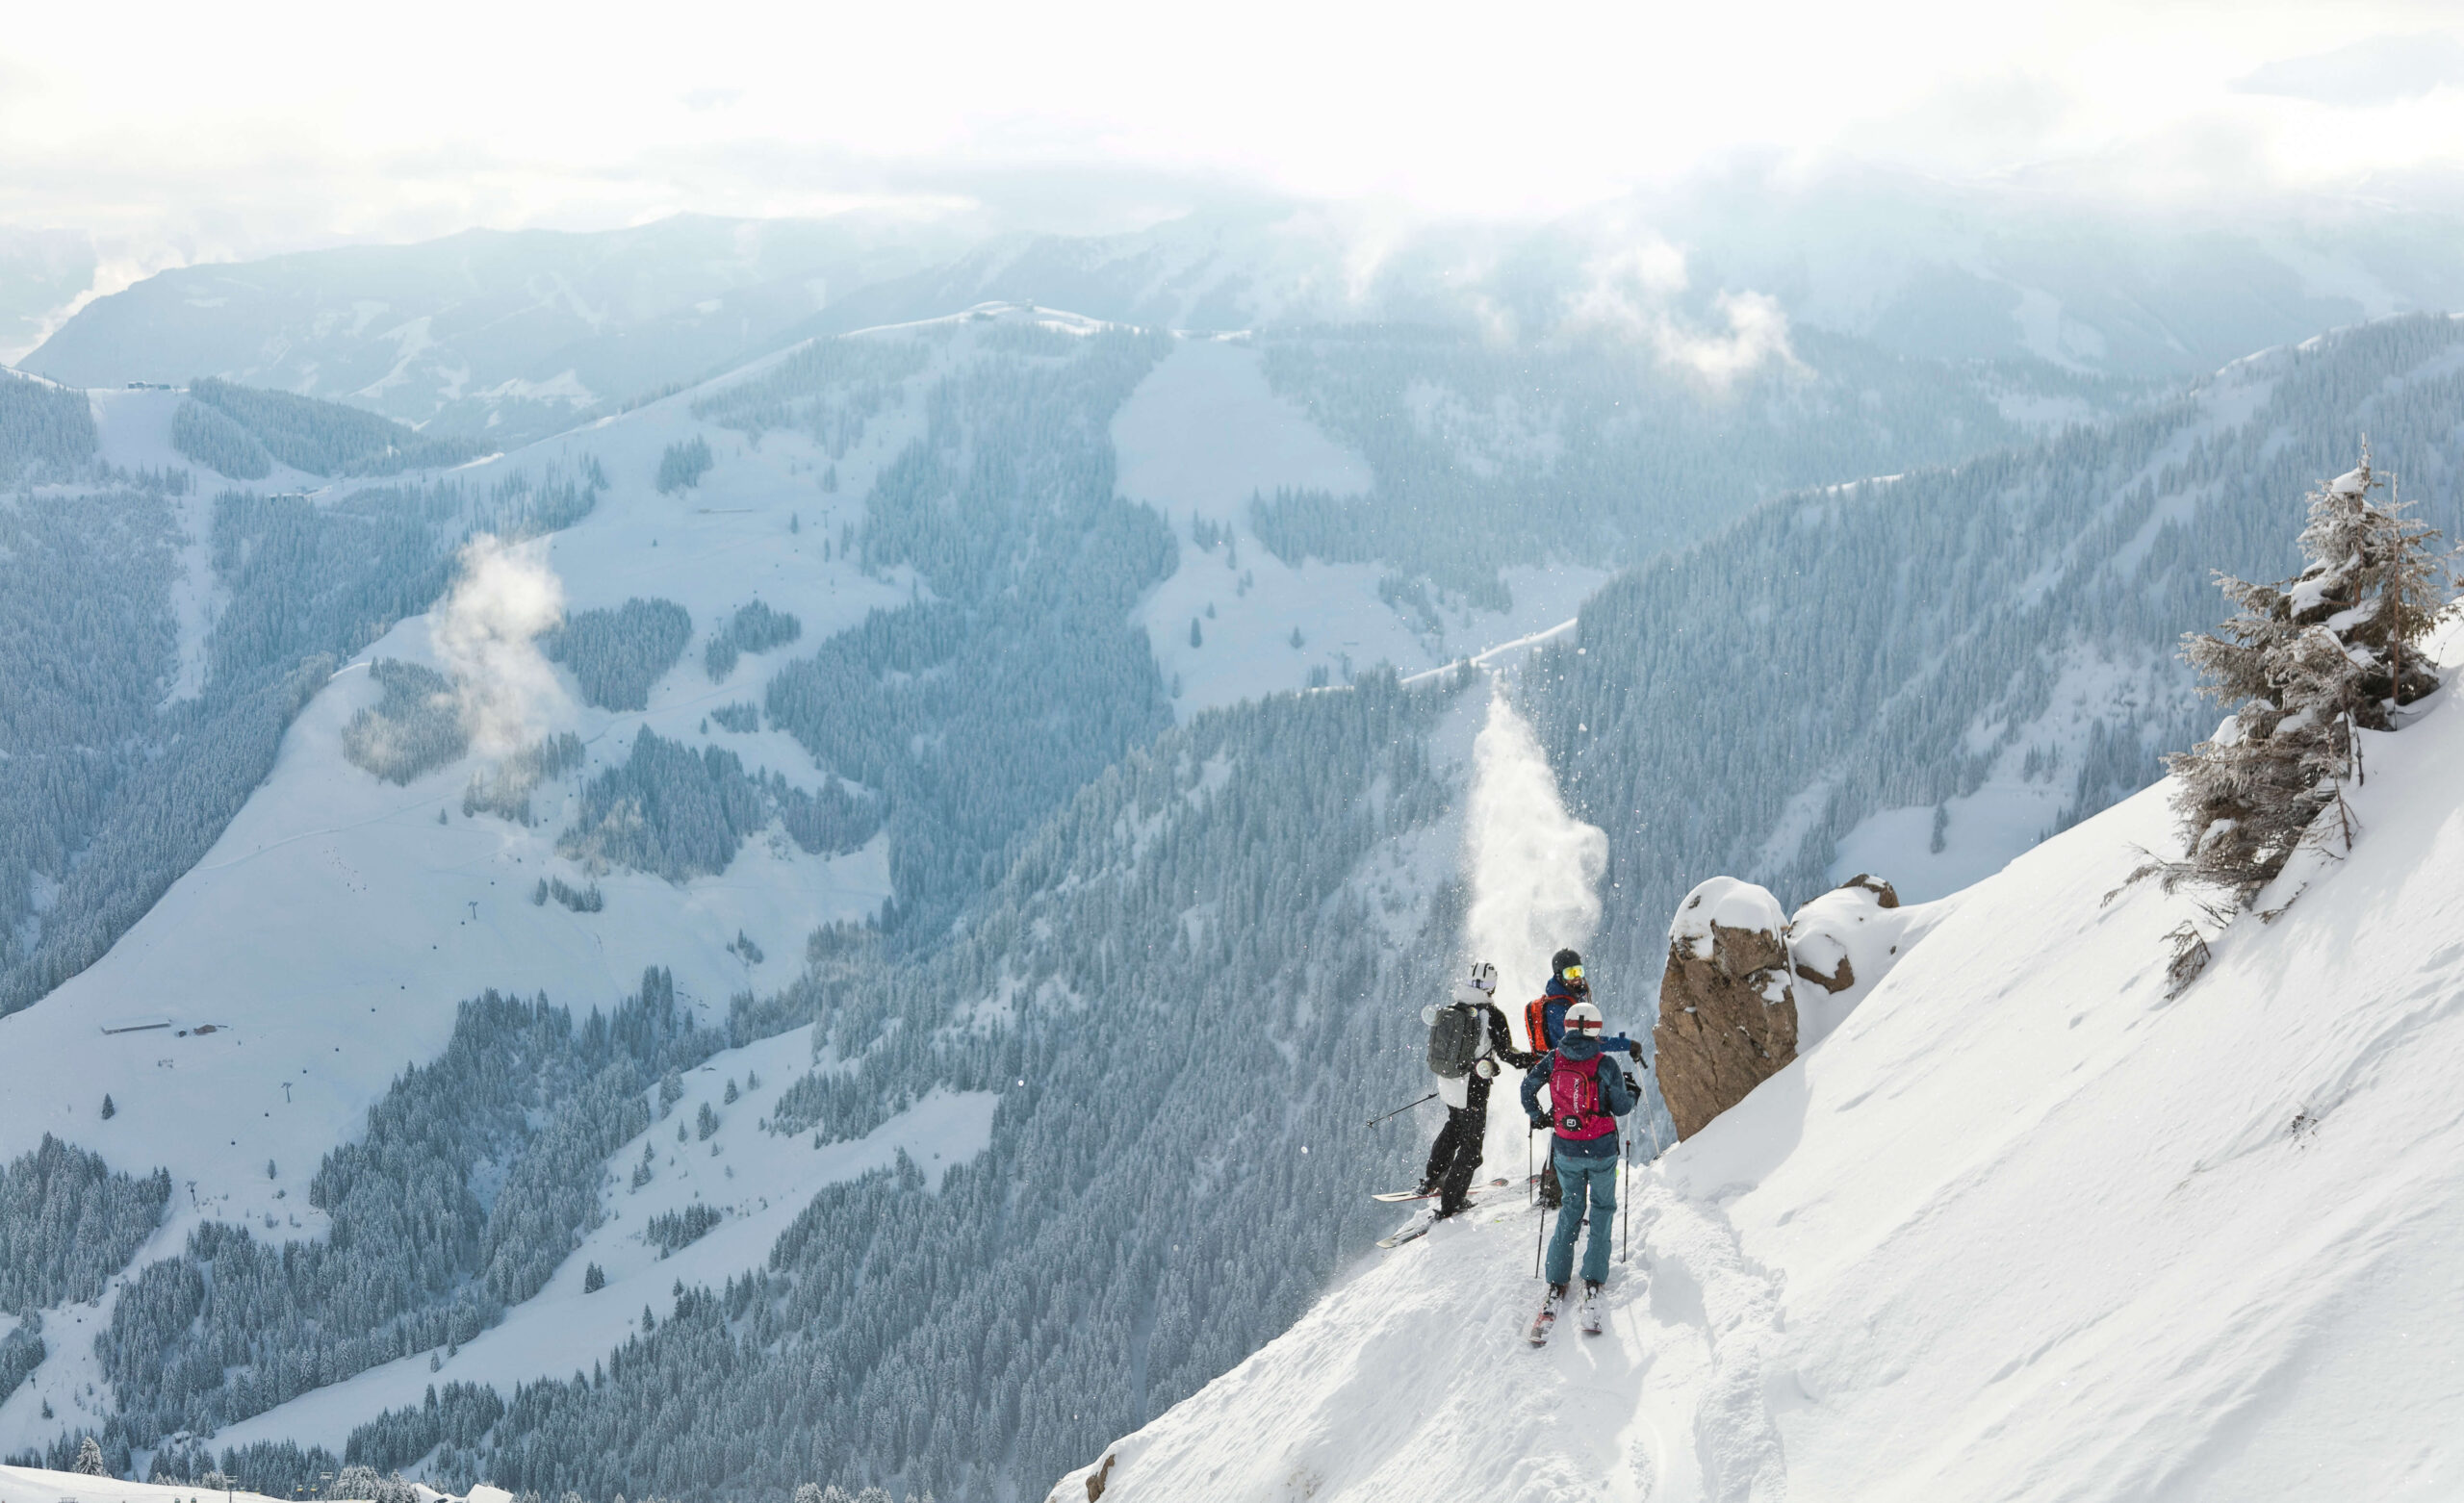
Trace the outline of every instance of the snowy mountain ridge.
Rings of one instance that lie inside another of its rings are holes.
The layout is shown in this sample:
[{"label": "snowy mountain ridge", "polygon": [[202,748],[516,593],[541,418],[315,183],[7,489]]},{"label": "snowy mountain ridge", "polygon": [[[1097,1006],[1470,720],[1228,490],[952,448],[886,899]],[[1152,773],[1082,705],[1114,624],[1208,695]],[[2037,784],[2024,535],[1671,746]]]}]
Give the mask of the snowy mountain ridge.
[{"label": "snowy mountain ridge", "polygon": [[[2211,968],[2175,1000],[2165,996],[2165,933],[2198,912],[2194,898],[2126,881],[2144,851],[2172,849],[2169,783],[2160,783],[1919,913],[1924,934],[1836,1031],[1693,1138],[1630,1175],[1631,1259],[1611,1273],[1606,1334],[1527,1348],[1521,1327],[1536,1302],[1530,1213],[1509,1203],[1361,1264],[1287,1334],[1159,1419],[1109,1448],[1108,1501],[1208,1497],[1618,1499],[2262,1499],[2448,1497],[2464,1479],[2464,1312],[2452,1254],[2464,1220],[2464,1115],[2452,1091],[2464,1045],[2464,802],[2452,776],[2464,738],[2451,689],[2401,734],[2368,736],[2369,783],[2349,790],[2364,834],[2272,925],[2246,913],[2216,943]],[[1073,1503],[1093,1465],[1062,1479],[1051,1498]]]}]

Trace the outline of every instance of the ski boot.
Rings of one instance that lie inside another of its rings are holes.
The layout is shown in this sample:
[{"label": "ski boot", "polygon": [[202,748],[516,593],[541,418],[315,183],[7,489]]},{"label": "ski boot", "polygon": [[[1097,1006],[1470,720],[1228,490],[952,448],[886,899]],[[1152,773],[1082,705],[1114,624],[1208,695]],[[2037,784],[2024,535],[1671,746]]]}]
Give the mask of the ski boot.
[{"label": "ski boot", "polygon": [[1567,1286],[1560,1284],[1552,1284],[1540,1311],[1527,1332],[1527,1340],[1535,1347],[1545,1345],[1566,1299]]}]

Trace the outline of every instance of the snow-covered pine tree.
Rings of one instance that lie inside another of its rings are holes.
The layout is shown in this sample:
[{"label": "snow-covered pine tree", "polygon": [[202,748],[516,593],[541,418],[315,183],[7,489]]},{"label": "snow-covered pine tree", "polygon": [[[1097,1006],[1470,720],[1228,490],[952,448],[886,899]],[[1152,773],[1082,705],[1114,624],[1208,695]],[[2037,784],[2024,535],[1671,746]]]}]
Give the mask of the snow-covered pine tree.
[{"label": "snow-covered pine tree", "polygon": [[[2438,688],[2439,680],[2418,647],[2449,610],[2456,577],[2436,531],[2407,515],[2383,475],[2372,470],[2366,445],[2359,467],[2313,491],[2299,546],[2308,563],[2295,579],[2271,586],[2220,575],[2218,584],[2237,609],[2217,634],[2185,637],[2183,656],[2201,675],[2200,692],[2235,707],[2212,739],[2167,760],[2181,783],[2175,798],[2187,854],[2161,869],[2169,887],[2185,880],[2225,888],[2246,903],[2313,833],[2349,845],[2351,830],[2340,789],[2356,770],[2353,729],[2393,730],[2398,710]],[[2332,808],[2340,816],[2329,830],[2320,818]]]},{"label": "snow-covered pine tree", "polygon": [[81,1440],[72,1468],[78,1474],[90,1476],[106,1476],[108,1472],[98,1441],[93,1436],[88,1435]]}]

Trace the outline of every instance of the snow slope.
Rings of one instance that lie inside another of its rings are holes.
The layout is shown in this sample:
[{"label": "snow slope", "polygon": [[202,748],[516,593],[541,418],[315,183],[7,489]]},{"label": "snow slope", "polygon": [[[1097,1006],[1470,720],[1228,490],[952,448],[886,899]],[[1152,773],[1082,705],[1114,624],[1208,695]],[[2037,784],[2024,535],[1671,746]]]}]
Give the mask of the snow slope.
[{"label": "snow slope", "polygon": [[[568,675],[531,732],[575,731],[588,751],[582,769],[538,790],[532,826],[461,812],[463,789],[489,761],[475,752],[398,787],[344,759],[341,729],[379,694],[365,670],[375,657],[433,662],[435,612],[405,620],[335,675],[287,730],[273,769],[215,845],[99,961],[29,1008],[0,1019],[0,1061],[41,1060],[0,1091],[0,1159],[14,1158],[51,1132],[137,1175],[167,1167],[175,1185],[170,1210],[131,1266],[175,1254],[200,1220],[243,1220],[266,1236],[318,1236],[326,1225],[304,1193],[324,1153],[363,1131],[367,1111],[406,1064],[433,1059],[450,1036],[458,1002],[492,986],[588,1010],[633,991],[645,966],[665,965],[704,1024],[723,1020],[730,994],[789,981],[815,927],[874,914],[890,892],[886,836],[834,858],[807,854],[777,830],[749,842],[726,871],[678,885],[628,869],[598,877],[606,910],[585,914],[529,901],[541,877],[593,880],[553,850],[580,784],[627,755],[639,727],[692,745],[716,744],[808,789],[826,777],[784,731],[729,732],[705,720],[713,707],[760,696],[785,653],[748,654],[717,684],[704,671],[701,649],[732,610],[757,597],[802,619],[800,650],[909,596],[906,571],[868,576],[828,546],[860,516],[876,470],[907,443],[921,403],[886,415],[837,463],[840,490],[821,492],[822,454],[801,434],[770,434],[760,446],[693,417],[689,391],[581,431],[464,468],[454,478],[482,493],[504,475],[598,461],[611,483],[580,523],[522,549],[557,575],[569,611],[618,605],[634,595],[677,600],[695,618],[694,638],[638,712],[612,712],[582,704]],[[109,1405],[88,1334],[109,1324],[117,1286],[98,1305],[45,1312],[49,1361],[0,1407],[0,1451],[49,1440],[71,1416]],[[186,577],[174,589],[183,668],[174,694],[194,692],[215,602],[203,541],[220,478],[202,472],[184,506]],[[96,393],[105,460],[129,468],[186,464],[167,443],[177,392]],[[695,490],[661,496],[652,483],[665,446],[699,435],[719,460]],[[323,483],[284,471],[326,499],[400,480]],[[730,948],[741,930],[764,955],[756,965]],[[107,1034],[107,1027],[158,1021],[166,1028]],[[97,1113],[106,1093],[119,1109],[107,1123]],[[64,1420],[39,1417],[46,1397]]]},{"label": "snow slope", "polygon": [[[1377,564],[1284,563],[1250,529],[1249,499],[1286,487],[1347,495],[1368,493],[1375,482],[1366,463],[1326,437],[1299,408],[1270,392],[1256,348],[1236,337],[1185,337],[1124,404],[1112,425],[1122,495],[1156,506],[1182,544],[1178,569],[1147,597],[1138,613],[1166,679],[1180,686],[1174,708],[1183,721],[1199,711],[1311,683],[1314,671],[1338,683],[1352,672],[1390,662],[1408,675],[1561,623],[1610,575],[1607,571],[1569,564],[1503,570],[1513,605],[1501,613],[1457,605],[1442,610],[1443,629],[1422,630],[1377,594],[1386,570]],[[1200,521],[1227,529],[1229,540],[1202,548],[1194,530]],[[1199,624],[1201,642],[1190,642],[1192,622]]]},{"label": "snow slope", "polygon": [[[1929,930],[1833,1035],[1701,1134],[1631,1178],[1632,1261],[1611,1276],[1606,1334],[1528,1350],[1519,1333],[1535,1301],[1531,1216],[1511,1207],[1368,1262],[1282,1338],[1113,1450],[1110,1503],[1170,1499],[2183,1499],[2448,1498],[2464,1493],[2464,714],[2442,702],[2404,733],[2371,738],[2360,843],[2271,926],[2246,916],[2216,943],[2213,965],[2176,1001],[2162,991],[2163,935],[2195,908],[2147,883],[2104,900],[2171,830],[2165,784],[2143,793],[1938,905]],[[1051,1496],[1080,1496],[1074,1473]]]},{"label": "snow slope", "polygon": [[193,1487],[138,1483],[40,1468],[0,1465],[0,1503],[203,1503],[209,1499],[221,1499],[225,1503],[277,1503],[266,1495],[243,1490],[207,1492]]},{"label": "snow slope", "polygon": [[[777,1238],[825,1186],[892,1166],[903,1149],[937,1187],[944,1171],[988,1146],[996,1095],[937,1091],[860,1139],[815,1148],[808,1136],[773,1134],[765,1123],[778,1096],[809,1069],[808,1032],[801,1029],[715,1056],[685,1078],[685,1095],[665,1116],[613,1156],[600,1194],[607,1219],[583,1239],[542,1291],[430,1370],[428,1353],[416,1354],[313,1391],[218,1433],[216,1443],[225,1447],[286,1439],[341,1452],[351,1429],[382,1411],[419,1403],[429,1385],[445,1381],[486,1382],[509,1399],[517,1384],[586,1369],[638,1330],[642,1309],[669,1310],[674,1283],[715,1287],[764,1261]],[[670,1256],[644,1240],[643,1223],[697,1201],[723,1209],[726,1221]],[[706,1103],[719,1115],[720,1128],[709,1139],[679,1142],[678,1132]],[[648,1147],[657,1160],[651,1182],[635,1189],[624,1179]],[[762,1082],[727,1105],[722,1084],[755,1077]],[[604,1289],[584,1293],[584,1271],[596,1263],[607,1278]]]}]

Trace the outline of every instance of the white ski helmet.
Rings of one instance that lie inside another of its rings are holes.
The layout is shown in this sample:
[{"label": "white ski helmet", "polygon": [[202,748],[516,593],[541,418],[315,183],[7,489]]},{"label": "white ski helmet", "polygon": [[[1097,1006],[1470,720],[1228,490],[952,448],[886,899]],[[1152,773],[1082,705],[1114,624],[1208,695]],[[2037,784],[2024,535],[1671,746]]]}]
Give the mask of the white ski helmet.
[{"label": "white ski helmet", "polygon": [[1597,1033],[1604,1027],[1603,1015],[1596,1006],[1586,1001],[1574,1003],[1567,1009],[1563,1018],[1563,1029],[1570,1032],[1578,1029]]},{"label": "white ski helmet", "polygon": [[1480,992],[1494,994],[1498,983],[1498,972],[1494,964],[1484,961],[1472,964],[1469,980],[1469,984]]}]

